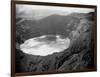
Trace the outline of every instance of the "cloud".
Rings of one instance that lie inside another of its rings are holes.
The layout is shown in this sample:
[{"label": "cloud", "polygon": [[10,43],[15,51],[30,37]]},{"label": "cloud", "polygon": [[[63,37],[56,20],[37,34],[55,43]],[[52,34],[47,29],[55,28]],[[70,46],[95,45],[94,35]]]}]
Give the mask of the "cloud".
[{"label": "cloud", "polygon": [[21,4],[17,4],[16,7],[16,15],[20,17],[34,19],[38,19],[36,20],[41,19],[50,15],[54,14],[63,15],[67,15],[71,13],[75,13],[73,12],[78,13],[84,13],[93,12],[94,10],[95,9],[85,8],[76,8],[72,7],[74,8],[70,7],[64,7],[50,6],[34,5],[27,5]]}]

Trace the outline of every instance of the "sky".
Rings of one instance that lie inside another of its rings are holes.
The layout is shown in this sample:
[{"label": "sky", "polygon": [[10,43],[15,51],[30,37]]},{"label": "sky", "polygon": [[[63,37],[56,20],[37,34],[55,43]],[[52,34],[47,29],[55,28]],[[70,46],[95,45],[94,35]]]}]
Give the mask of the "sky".
[{"label": "sky", "polygon": [[64,7],[50,6],[36,5],[30,5],[20,4],[16,4],[16,15],[17,17],[21,17],[29,19],[34,19],[38,20],[43,18],[54,14],[61,15],[67,15],[71,13],[75,13],[73,12],[78,13],[87,13],[95,11],[93,10],[95,9],[87,8],[83,8],[69,7]]}]

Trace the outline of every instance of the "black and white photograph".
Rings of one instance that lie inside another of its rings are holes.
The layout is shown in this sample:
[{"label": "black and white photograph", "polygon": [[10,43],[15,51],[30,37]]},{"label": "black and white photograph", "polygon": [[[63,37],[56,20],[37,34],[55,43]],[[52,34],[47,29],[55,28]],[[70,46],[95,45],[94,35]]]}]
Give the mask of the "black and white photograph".
[{"label": "black and white photograph", "polygon": [[44,74],[49,72],[50,73],[55,73],[66,72],[66,73],[78,71],[78,72],[85,71],[89,71],[96,70],[96,24],[96,18],[95,20],[96,15],[96,11],[94,7],[93,8],[87,7],[78,7],[66,6],[59,6],[60,4],[57,6],[41,4],[34,4],[34,1],[33,4],[24,4],[18,3],[15,4],[16,8],[16,12],[15,19],[16,17],[15,28],[16,35],[15,40],[15,51],[12,52],[15,52],[15,72],[20,74],[21,73],[44,73]]}]

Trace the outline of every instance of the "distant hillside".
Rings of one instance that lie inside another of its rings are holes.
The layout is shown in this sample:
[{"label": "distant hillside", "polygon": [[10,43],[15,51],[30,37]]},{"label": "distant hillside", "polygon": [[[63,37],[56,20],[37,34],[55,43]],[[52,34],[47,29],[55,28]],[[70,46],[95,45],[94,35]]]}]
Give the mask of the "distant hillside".
[{"label": "distant hillside", "polygon": [[[71,31],[75,28],[77,28],[75,27],[79,24],[80,20],[80,19],[74,16],[68,16],[56,15],[53,15],[49,16],[43,19],[37,21],[35,20],[25,20],[21,22],[17,24],[16,25],[17,33],[18,33],[25,39],[34,38],[32,37],[40,36],[46,34],[44,35],[49,34],[61,34],[65,36],[68,36],[70,32]],[[20,20],[21,21],[21,17]],[[18,22],[18,19],[17,20]]]}]

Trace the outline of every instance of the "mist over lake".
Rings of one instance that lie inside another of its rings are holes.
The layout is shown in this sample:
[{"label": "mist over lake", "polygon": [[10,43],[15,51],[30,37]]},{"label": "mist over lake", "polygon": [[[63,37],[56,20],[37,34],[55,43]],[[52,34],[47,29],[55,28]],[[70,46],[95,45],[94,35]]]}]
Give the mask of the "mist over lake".
[{"label": "mist over lake", "polygon": [[[50,36],[48,35],[49,36],[44,35],[42,36],[33,38],[26,40],[22,45],[21,43],[20,48],[24,53],[28,54],[37,55],[44,56],[51,55],[51,54],[63,51],[69,47],[70,43],[70,39],[69,38],[65,38],[63,39],[58,35],[53,36],[55,35]],[[42,41],[39,41],[40,40]]]}]

